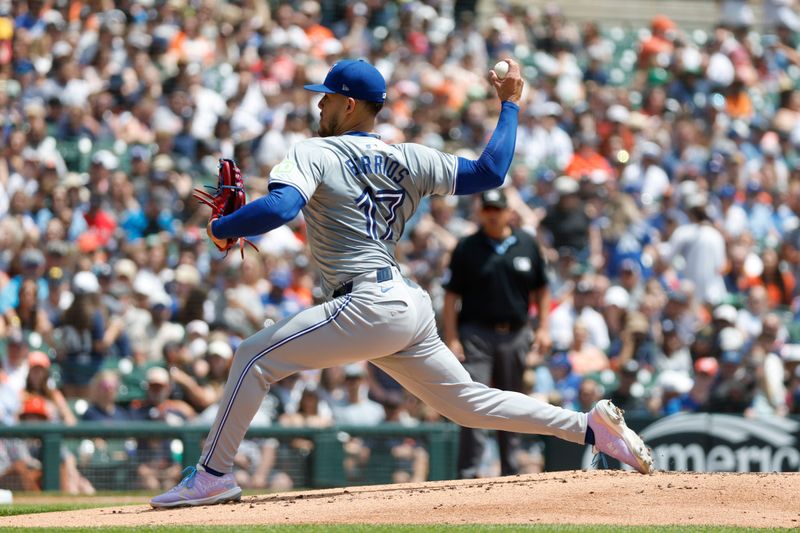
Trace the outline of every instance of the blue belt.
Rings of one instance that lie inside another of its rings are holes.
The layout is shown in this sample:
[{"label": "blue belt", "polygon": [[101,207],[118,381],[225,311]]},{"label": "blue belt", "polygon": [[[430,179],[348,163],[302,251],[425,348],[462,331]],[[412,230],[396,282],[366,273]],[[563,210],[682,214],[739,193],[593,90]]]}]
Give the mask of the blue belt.
[{"label": "blue belt", "polygon": [[[343,296],[352,292],[353,288],[353,279],[344,283],[334,290],[333,294],[333,298],[337,298]],[[392,267],[384,267],[376,270],[376,281],[379,282],[387,281],[393,278]]]}]

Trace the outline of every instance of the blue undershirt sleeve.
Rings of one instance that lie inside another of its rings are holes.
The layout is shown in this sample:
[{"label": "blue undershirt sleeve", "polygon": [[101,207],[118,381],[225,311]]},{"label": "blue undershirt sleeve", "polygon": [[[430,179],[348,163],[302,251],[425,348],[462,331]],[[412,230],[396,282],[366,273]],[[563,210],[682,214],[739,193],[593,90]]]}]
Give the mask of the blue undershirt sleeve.
[{"label": "blue undershirt sleeve", "polygon": [[503,102],[497,126],[490,140],[478,160],[471,160],[460,157],[458,159],[457,178],[455,190],[455,195],[462,195],[471,194],[499,187],[503,182],[510,166],[514,155],[518,121],[519,106],[511,102]]},{"label": "blue undershirt sleeve", "polygon": [[306,203],[298,190],[292,186],[280,184],[276,184],[270,188],[269,194],[250,203],[233,213],[216,220],[212,225],[212,229],[214,236],[220,239],[236,238],[262,234],[274,229],[292,220],[299,212]]}]

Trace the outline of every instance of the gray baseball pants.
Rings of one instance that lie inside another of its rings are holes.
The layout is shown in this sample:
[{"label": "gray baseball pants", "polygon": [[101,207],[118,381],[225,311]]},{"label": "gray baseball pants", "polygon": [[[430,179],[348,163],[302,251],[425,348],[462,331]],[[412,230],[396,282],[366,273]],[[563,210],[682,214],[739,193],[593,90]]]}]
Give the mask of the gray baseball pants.
[{"label": "gray baseball pants", "polygon": [[584,443],[587,426],[587,415],[548,404],[520,393],[495,389],[473,381],[461,364],[438,336],[430,298],[424,290],[406,280],[393,268],[393,278],[377,283],[375,271],[355,277],[350,293],[303,311],[258,332],[241,343],[236,352],[217,415],[205,444],[200,463],[220,472],[231,472],[235,454],[270,385],[286,376],[299,371],[337,366],[367,359],[389,374],[413,394],[446,417],[463,426],[523,433],[547,434],[580,444]]}]

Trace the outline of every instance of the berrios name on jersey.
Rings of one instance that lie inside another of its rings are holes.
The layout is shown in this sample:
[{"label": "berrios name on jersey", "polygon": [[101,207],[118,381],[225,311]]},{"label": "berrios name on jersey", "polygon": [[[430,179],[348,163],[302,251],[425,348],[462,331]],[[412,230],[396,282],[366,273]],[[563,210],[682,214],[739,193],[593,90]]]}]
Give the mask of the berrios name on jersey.
[{"label": "berrios name on jersey", "polygon": [[270,184],[280,183],[296,188],[307,202],[303,210],[312,257],[321,272],[323,289],[328,295],[342,283],[361,273],[395,264],[395,248],[406,222],[416,210],[422,198],[429,195],[445,195],[454,193],[457,164],[456,157],[422,145],[410,143],[390,145],[372,136],[360,135],[344,135],[336,137],[307,139],[296,144],[284,160],[273,168],[270,174]]}]

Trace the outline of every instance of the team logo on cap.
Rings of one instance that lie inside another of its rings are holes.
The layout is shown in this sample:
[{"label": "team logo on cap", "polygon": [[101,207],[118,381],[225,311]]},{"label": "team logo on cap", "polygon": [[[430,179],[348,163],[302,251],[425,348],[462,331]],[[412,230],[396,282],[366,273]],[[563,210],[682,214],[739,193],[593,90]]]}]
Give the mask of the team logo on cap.
[{"label": "team logo on cap", "polygon": [[342,85],[342,90],[345,91],[350,91],[349,87],[345,84]]}]

